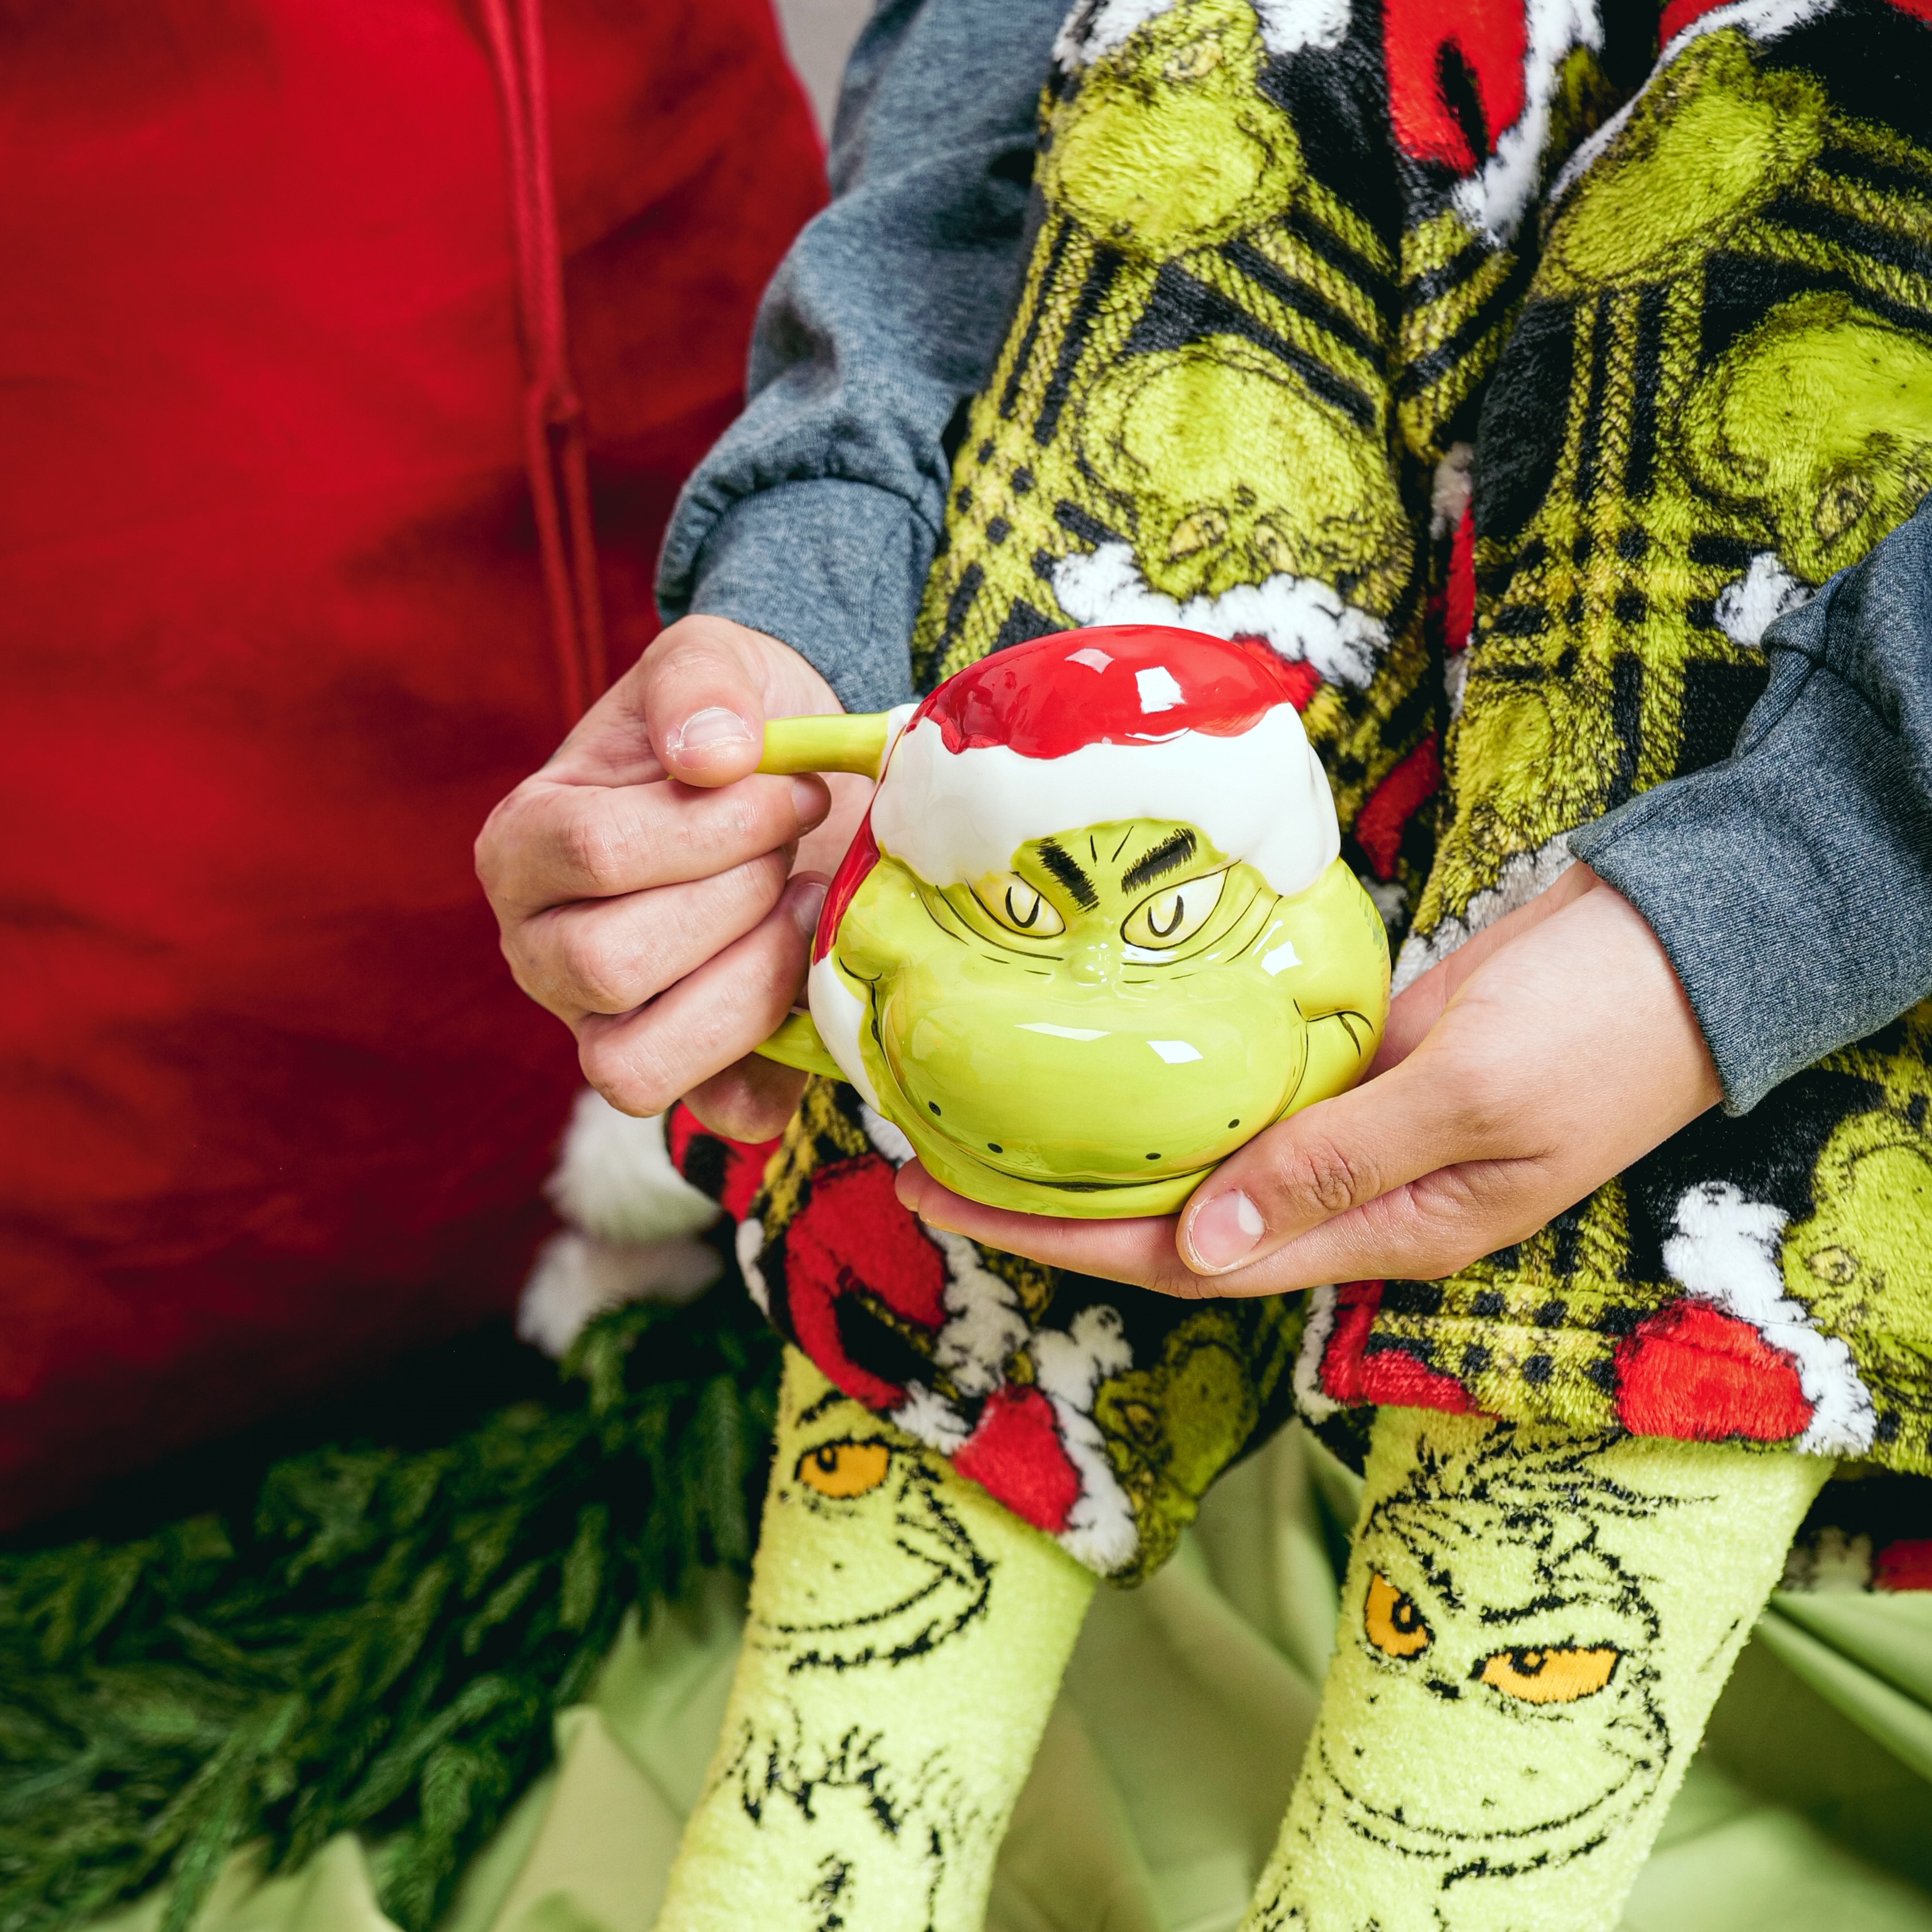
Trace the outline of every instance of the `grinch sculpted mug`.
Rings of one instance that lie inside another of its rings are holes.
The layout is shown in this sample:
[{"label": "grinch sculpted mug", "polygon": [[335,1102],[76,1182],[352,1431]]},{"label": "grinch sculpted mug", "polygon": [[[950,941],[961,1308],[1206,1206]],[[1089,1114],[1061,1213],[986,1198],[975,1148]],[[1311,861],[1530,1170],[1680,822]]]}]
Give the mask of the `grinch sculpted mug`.
[{"label": "grinch sculpted mug", "polygon": [[1275,1120],[1353,1084],[1370,1062],[1386,1018],[1390,964],[1382,919],[1340,854],[1338,824],[1326,778],[1305,736],[1282,661],[1266,645],[1159,626],[1120,626],[1061,632],[1000,651],[948,678],[921,704],[886,714],[776,719],[766,726],[762,772],[854,771],[878,781],[870,808],[826,893],[814,944],[807,1016],[795,1014],[760,1052],[782,1063],[844,1078],[904,1134],[929,1172],[956,1191],[992,1205],[1041,1214],[1104,1219],[1173,1211],[1211,1167]]}]

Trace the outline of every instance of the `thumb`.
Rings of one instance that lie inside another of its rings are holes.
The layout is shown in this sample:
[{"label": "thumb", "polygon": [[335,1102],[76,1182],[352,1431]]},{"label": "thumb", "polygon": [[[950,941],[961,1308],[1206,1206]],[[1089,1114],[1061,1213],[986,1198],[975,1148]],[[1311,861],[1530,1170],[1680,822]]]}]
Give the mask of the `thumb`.
[{"label": "thumb", "polygon": [[762,755],[766,710],[764,666],[747,644],[754,634],[724,621],[693,616],[669,628],[650,646],[640,664],[643,706],[648,735],[659,760],[670,776],[691,784],[712,788],[731,783],[752,773]]},{"label": "thumb", "polygon": [[1181,1258],[1196,1273],[1215,1275],[1254,1264],[1308,1230],[1433,1172],[1484,1154],[1485,1110],[1466,1090],[1450,1092],[1424,1051],[1342,1096],[1314,1105],[1264,1132],[1222,1164],[1197,1191],[1182,1216],[1178,1239]]}]

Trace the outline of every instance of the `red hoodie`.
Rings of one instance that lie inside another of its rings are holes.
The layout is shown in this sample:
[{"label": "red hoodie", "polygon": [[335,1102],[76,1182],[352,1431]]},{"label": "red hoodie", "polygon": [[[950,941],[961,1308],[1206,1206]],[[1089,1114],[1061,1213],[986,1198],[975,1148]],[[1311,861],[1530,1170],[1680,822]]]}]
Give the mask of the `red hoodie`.
[{"label": "red hoodie", "polygon": [[541,45],[502,40],[536,0],[20,0],[0,15],[0,1524],[60,1505],[109,1470],[260,1414],[375,1356],[448,1334],[509,1304],[543,1223],[537,1193],[578,1076],[568,1036],[512,987],[471,872],[470,843],[490,805],[554,747],[568,713],[524,462],[524,396],[542,320],[519,332],[518,232],[542,297],[541,146],[506,140],[506,106],[543,68],[572,368],[586,410],[609,662],[628,664],[654,629],[649,578],[677,481],[734,413],[757,292],[824,190],[816,140],[763,0],[547,0]]}]

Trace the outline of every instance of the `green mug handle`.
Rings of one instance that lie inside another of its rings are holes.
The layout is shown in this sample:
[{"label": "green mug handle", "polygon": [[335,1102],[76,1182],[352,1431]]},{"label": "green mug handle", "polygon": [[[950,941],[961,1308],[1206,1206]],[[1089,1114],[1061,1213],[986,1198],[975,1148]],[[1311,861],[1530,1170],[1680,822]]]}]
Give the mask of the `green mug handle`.
[{"label": "green mug handle", "polygon": [[760,773],[785,775],[807,772],[848,772],[878,780],[892,733],[893,712],[837,714],[776,718],[768,721],[764,728],[763,754],[756,770]]},{"label": "green mug handle", "polygon": [[[892,735],[892,713],[800,716],[769,720],[765,726],[763,754],[756,769],[760,773],[844,772],[878,779]],[[755,1051],[760,1056],[795,1069],[842,1079],[847,1076],[830,1053],[808,1013],[796,1011],[788,1016],[775,1033]]]}]

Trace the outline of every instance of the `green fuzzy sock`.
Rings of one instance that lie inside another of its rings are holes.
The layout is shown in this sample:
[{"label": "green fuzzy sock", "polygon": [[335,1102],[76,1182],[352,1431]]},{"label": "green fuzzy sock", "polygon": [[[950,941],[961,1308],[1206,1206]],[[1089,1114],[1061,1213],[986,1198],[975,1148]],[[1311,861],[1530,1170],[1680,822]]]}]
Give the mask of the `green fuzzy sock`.
[{"label": "green fuzzy sock", "polygon": [[1094,1586],[1091,1574],[933,1454],[833,1388],[803,1355],[788,1348],[772,1484],[764,1512],[744,1643],[718,1750],[673,1870],[658,1932],[979,1932],[995,1858]]},{"label": "green fuzzy sock", "polygon": [[1825,1459],[1658,1439],[1582,1438],[1562,1429],[1412,1410],[1384,1410],[1377,1418],[1331,1665],[1321,1709],[1277,1845],[1244,1927],[1252,1932],[1605,1932],[1614,1925],[1733,1663],[1779,1573],[1795,1528],[1832,1466]]}]

